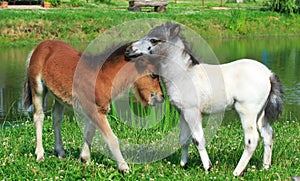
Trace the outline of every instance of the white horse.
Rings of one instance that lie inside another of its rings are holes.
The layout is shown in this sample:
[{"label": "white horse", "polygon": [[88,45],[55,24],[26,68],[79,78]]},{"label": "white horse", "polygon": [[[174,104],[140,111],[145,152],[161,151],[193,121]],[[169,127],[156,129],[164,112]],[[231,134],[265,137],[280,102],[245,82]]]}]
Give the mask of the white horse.
[{"label": "white horse", "polygon": [[[154,28],[144,37],[127,48],[126,56],[132,60],[136,57],[143,56],[150,58],[148,63],[154,64],[158,68],[160,77],[165,85],[170,102],[179,109],[181,113],[180,124],[181,128],[180,137],[180,143],[182,147],[181,165],[186,166],[188,158],[188,150],[191,136],[199,152],[205,171],[208,172],[211,167],[211,163],[205,147],[205,140],[202,125],[202,115],[205,114],[217,113],[229,108],[234,107],[240,117],[244,133],[245,148],[238,164],[233,173],[236,176],[240,176],[245,169],[257,146],[259,137],[257,130],[258,129],[264,144],[264,152],[263,165],[265,169],[270,168],[272,152],[274,133],[270,125],[271,120],[275,120],[282,111],[283,97],[282,89],[279,78],[265,66],[257,61],[246,59],[238,60],[231,63],[220,65],[211,65],[198,62],[187,50],[184,40],[179,36],[180,30],[180,25],[168,22],[160,26]],[[218,73],[223,76],[218,76]]]}]

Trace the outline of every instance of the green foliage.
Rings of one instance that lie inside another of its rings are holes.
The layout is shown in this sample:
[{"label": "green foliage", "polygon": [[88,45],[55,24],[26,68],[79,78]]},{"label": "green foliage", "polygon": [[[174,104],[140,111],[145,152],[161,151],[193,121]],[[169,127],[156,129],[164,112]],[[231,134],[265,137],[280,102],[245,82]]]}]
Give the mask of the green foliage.
[{"label": "green foliage", "polygon": [[81,4],[80,0],[70,0],[70,5],[74,7],[80,6],[82,3]]},{"label": "green foliage", "polygon": [[300,13],[300,0],[268,0],[265,2],[265,6],[269,9],[273,11],[289,14],[298,13]]},{"label": "green foliage", "polygon": [[246,33],[245,30],[246,23],[244,13],[243,14],[242,10],[234,9],[230,11],[230,19],[226,25],[226,27],[237,32],[241,32],[239,33],[244,34]]},{"label": "green foliage", "polygon": [[56,7],[60,6],[61,4],[61,0],[49,0],[49,1],[51,4],[51,6]]},{"label": "green foliage", "polygon": [[[170,3],[167,7],[166,13],[145,12],[135,13],[127,11],[128,3],[115,3],[113,2],[109,4],[105,3],[96,4],[90,3],[84,3],[84,8],[58,8],[47,10],[16,10],[12,9],[3,11],[0,11],[0,39],[1,41],[0,46],[17,45],[23,45],[37,43],[46,39],[58,39],[70,42],[88,42],[98,37],[100,33],[112,27],[131,20],[147,18],[157,18],[176,21],[189,27],[205,38],[228,38],[246,36],[267,36],[288,35],[300,35],[300,15],[296,14],[288,17],[284,15],[273,12],[245,9],[238,10],[233,7],[232,10],[225,11],[221,10],[204,9],[200,4],[195,5],[191,3]],[[74,0],[74,6],[78,3]]]}]

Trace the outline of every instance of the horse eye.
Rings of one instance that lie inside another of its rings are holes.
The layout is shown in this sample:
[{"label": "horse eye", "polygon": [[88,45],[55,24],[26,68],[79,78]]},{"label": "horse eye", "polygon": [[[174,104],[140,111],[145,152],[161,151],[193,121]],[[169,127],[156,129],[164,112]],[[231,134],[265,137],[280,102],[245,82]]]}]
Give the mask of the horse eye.
[{"label": "horse eye", "polygon": [[150,39],[150,41],[152,44],[156,44],[160,42],[160,40],[156,39]]},{"label": "horse eye", "polygon": [[154,73],[151,73],[150,76],[154,79],[158,77],[158,75]]}]

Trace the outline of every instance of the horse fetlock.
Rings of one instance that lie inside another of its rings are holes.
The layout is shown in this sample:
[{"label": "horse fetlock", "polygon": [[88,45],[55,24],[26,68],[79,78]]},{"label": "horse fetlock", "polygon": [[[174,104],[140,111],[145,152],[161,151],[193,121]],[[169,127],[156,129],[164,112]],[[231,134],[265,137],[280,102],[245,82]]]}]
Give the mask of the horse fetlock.
[{"label": "horse fetlock", "polygon": [[130,169],[127,163],[125,162],[121,163],[119,163],[118,166],[118,171],[121,173],[129,173]]}]

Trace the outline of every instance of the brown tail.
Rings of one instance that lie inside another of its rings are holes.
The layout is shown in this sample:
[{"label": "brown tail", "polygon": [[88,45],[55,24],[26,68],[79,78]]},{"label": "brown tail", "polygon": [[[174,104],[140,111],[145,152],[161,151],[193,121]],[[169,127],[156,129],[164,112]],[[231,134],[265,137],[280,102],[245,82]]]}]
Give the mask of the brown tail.
[{"label": "brown tail", "polygon": [[30,60],[33,52],[31,52],[28,57],[27,60],[27,71],[23,87],[23,107],[26,111],[32,104],[32,96],[31,87],[29,79],[29,74],[28,69]]},{"label": "brown tail", "polygon": [[269,121],[273,121],[277,119],[279,115],[280,114],[282,113],[283,101],[283,92],[281,83],[278,77],[274,74],[272,74],[272,76],[270,78],[271,86],[271,90],[269,95],[267,104],[265,109],[265,113],[266,117]]}]

